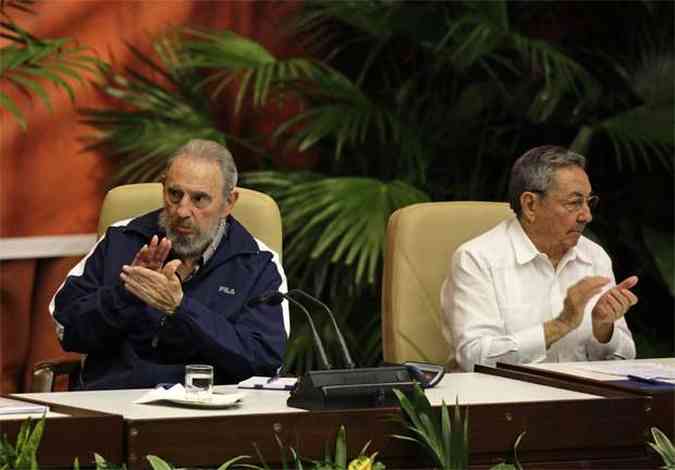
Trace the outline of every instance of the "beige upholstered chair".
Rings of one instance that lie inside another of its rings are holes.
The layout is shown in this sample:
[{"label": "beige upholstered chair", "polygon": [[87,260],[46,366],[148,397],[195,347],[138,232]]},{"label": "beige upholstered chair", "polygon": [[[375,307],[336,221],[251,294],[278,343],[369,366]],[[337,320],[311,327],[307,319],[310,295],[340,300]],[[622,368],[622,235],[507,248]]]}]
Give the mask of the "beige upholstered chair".
[{"label": "beige upholstered chair", "polygon": [[[247,230],[281,256],[282,248],[282,227],[280,211],[275,201],[270,196],[254,190],[238,187],[239,197],[232,212],[233,216],[247,228]],[[100,213],[97,232],[101,237],[110,225],[121,220],[132,218],[156,209],[163,205],[162,191],[162,183],[141,183],[118,186],[110,190],[105,197]],[[48,392],[53,390],[55,377],[60,374],[73,374],[79,366],[79,361],[66,361],[58,360],[38,363],[33,368],[31,387],[31,392]]]},{"label": "beige upholstered chair", "polygon": [[384,360],[388,362],[421,361],[444,365],[448,371],[456,368],[454,346],[449,345],[443,335],[441,325],[440,289],[449,267],[450,258],[458,246],[464,242],[490,229],[513,214],[507,203],[481,202],[435,202],[416,204],[400,209],[393,213],[388,223],[386,249],[384,263],[382,302],[382,328]]},{"label": "beige upholstered chair", "polygon": [[[281,256],[282,240],[281,216],[277,204],[270,196],[254,190],[243,188],[237,188],[239,198],[231,214],[248,229],[254,236],[262,241]],[[100,237],[109,226],[115,222],[133,217],[156,209],[162,206],[162,183],[142,183],[118,186],[108,192],[103,202],[98,225],[98,233]]]}]

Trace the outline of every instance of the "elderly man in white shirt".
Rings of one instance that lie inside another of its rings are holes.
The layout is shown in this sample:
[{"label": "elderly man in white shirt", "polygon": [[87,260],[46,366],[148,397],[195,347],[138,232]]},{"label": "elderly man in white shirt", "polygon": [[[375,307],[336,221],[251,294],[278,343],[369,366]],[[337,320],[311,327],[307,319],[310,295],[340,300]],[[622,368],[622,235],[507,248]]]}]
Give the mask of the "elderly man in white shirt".
[{"label": "elderly man in white shirt", "polygon": [[453,255],[448,276],[442,287],[441,302],[444,313],[444,335],[455,347],[457,361],[462,369],[472,371],[475,364],[494,365],[497,361],[520,363],[555,362],[635,358],[635,345],[623,315],[639,300],[631,290],[639,280],[633,275],[616,285],[609,256],[600,246],[582,235],[584,228],[592,219],[591,211],[598,202],[585,171],[585,157],[561,147],[543,146],[528,151],[517,160],[512,169],[509,191],[510,204],[517,216],[501,223],[491,230],[459,247]]}]

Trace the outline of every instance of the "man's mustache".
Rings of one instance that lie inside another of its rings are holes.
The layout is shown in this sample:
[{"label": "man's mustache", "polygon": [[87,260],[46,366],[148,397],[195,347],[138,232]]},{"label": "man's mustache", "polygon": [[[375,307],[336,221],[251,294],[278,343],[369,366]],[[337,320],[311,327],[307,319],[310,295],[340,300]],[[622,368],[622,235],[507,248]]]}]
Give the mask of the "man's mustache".
[{"label": "man's mustache", "polygon": [[175,230],[175,228],[188,229],[195,229],[196,225],[190,221],[182,220],[173,220],[172,222],[171,220],[171,225]]}]

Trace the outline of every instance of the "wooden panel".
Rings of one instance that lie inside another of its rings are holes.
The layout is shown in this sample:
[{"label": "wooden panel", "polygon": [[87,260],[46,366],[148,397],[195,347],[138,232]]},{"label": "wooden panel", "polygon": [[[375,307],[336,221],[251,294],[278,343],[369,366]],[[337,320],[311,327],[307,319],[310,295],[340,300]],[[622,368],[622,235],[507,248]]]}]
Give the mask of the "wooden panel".
[{"label": "wooden panel", "polygon": [[392,454],[399,455],[402,448],[406,457],[415,449],[410,446],[401,446],[397,441],[392,446],[390,434],[403,432],[402,427],[392,421],[398,416],[398,408],[384,409],[340,411],[323,411],[304,413],[234,416],[193,419],[175,419],[159,421],[134,421],[130,423],[127,435],[130,468],[149,468],[143,456],[153,453],[178,466],[189,465],[216,466],[235,456],[245,454],[255,456],[249,463],[257,463],[256,446],[268,464],[281,463],[282,454],[277,439],[285,445],[293,447],[302,457],[319,459],[323,456],[327,444],[333,447],[339,426],[345,426],[350,455],[357,455],[367,441],[372,441],[370,449],[380,451],[381,456],[385,450],[391,450]]},{"label": "wooden panel", "polygon": [[[398,408],[384,409],[332,411],[289,414],[236,416],[207,418],[136,421],[130,423],[127,437],[130,469],[149,468],[143,456],[153,453],[178,466],[198,465],[216,466],[237,455],[256,455],[254,443],[269,465],[281,464],[281,452],[275,437],[286,445],[293,446],[303,458],[320,459],[328,445],[332,448],[339,425],[345,425],[350,456],[355,456],[367,441],[371,441],[370,451],[379,451],[378,457],[390,468],[418,468],[430,465],[416,446],[394,439],[391,435],[405,433],[402,425],[398,420]],[[471,463],[478,468],[495,464],[511,456],[514,442],[522,430],[527,432],[519,447],[519,460],[528,468],[644,468],[654,467],[646,446],[646,432],[655,420],[650,397],[629,397],[618,398],[490,405],[472,405],[469,409]],[[250,462],[259,463],[255,456]]]},{"label": "wooden panel", "polygon": [[[51,411],[68,415],[64,417],[48,418],[38,453],[38,460],[41,470],[56,468],[71,468],[76,457],[82,466],[92,463],[94,459],[94,452],[102,455],[111,463],[119,465],[124,461],[123,436],[124,424],[122,416],[108,414],[60,405],[49,404]],[[0,423],[0,434],[6,434],[10,442],[15,443],[23,419],[7,420],[2,419]],[[24,400],[39,403],[42,403],[38,400]]]},{"label": "wooden panel", "polygon": [[[603,396],[638,396],[651,398],[651,402],[648,406],[653,417],[651,425],[660,428],[671,440],[675,439],[675,386],[669,387],[656,387],[629,381],[603,381],[545,369],[512,364],[505,364],[499,363],[498,369],[476,366],[481,372],[501,375],[518,380],[549,385],[560,388],[582,392],[591,393]],[[651,434],[646,438],[651,439]]]}]

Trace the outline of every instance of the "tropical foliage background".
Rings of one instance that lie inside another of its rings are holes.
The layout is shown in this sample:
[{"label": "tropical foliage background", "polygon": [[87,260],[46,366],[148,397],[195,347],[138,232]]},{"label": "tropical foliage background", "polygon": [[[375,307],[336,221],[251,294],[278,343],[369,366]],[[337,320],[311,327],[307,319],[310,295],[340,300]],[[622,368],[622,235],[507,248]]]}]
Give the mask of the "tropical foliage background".
[{"label": "tropical foliage background", "polygon": [[[51,101],[48,93],[44,86],[45,82],[66,92],[72,101],[76,98],[73,83],[84,84],[83,74],[96,71],[99,61],[90,54],[87,48],[79,45],[68,38],[41,39],[22,28],[13,18],[12,12],[35,13],[31,8],[35,2],[34,0],[0,0],[0,37],[6,41],[0,48],[0,83],[19,90],[27,99],[35,95],[51,110]],[[0,89],[0,109],[6,109],[25,131],[27,122],[19,104]]]},{"label": "tropical foliage background", "polygon": [[[87,145],[107,154],[119,164],[114,183],[156,180],[167,156],[189,138],[210,138],[230,145],[246,172],[242,184],[271,193],[282,208],[285,242],[284,261],[291,286],[307,289],[334,307],[359,366],[381,361],[379,298],[385,228],[389,215],[399,207],[428,200],[504,200],[509,168],[515,158],[532,146],[548,143],[568,146],[588,156],[590,178],[602,202],[591,227],[593,235],[610,251],[618,279],[635,272],[642,278],[637,290],[641,301],[627,318],[637,336],[641,356],[673,354],[673,47],[673,3],[653,1],[588,2],[480,1],[422,2],[361,1],[309,1],[288,23],[288,32],[310,52],[302,57],[276,57],[256,42],[229,31],[173,30],[156,39],[152,57],[132,48],[142,65],[132,70],[106,69],[101,91],[117,101],[111,108],[81,110],[92,129]],[[307,330],[297,315],[286,364],[298,372],[315,362]],[[231,115],[282,116],[280,124],[266,133],[235,125]],[[323,322],[324,337],[333,337],[329,322]],[[293,168],[280,155],[294,154]]]}]

